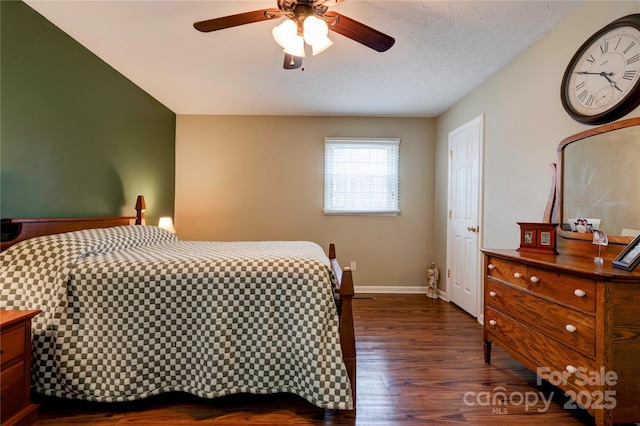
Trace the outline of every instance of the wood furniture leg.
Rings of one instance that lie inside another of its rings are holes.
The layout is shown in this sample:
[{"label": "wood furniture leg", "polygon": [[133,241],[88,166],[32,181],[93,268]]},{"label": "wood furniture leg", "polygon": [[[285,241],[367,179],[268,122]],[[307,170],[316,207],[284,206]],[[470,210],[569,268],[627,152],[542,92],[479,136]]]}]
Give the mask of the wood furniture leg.
[{"label": "wood furniture leg", "polygon": [[485,339],[484,342],[484,359],[485,363],[490,364],[491,360],[491,356],[492,342]]},{"label": "wood furniture leg", "polygon": [[356,352],[352,305],[352,301],[354,294],[354,289],[352,271],[348,268],[342,269],[339,265],[336,258],[334,244],[330,244],[329,255],[332,267],[340,285],[340,300],[338,305],[338,309],[340,320],[340,336],[343,359],[350,380],[354,409],[356,405]]}]

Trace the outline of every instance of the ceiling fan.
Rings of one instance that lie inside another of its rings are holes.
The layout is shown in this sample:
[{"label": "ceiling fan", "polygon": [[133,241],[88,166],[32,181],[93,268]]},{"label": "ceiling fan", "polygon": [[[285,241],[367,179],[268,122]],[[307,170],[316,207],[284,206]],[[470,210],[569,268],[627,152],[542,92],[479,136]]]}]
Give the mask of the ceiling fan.
[{"label": "ceiling fan", "polygon": [[285,56],[284,63],[284,69],[295,69],[302,67],[302,60],[305,55],[304,48],[305,42],[313,47],[313,56],[323,51],[334,43],[326,37],[329,29],[379,52],[384,52],[393,46],[395,39],[377,30],[343,15],[327,10],[332,6],[345,0],[277,0],[278,9],[272,8],[252,11],[193,23],[196,30],[203,32],[211,32],[241,25],[284,17],[289,19],[273,29],[273,37],[284,49]]}]

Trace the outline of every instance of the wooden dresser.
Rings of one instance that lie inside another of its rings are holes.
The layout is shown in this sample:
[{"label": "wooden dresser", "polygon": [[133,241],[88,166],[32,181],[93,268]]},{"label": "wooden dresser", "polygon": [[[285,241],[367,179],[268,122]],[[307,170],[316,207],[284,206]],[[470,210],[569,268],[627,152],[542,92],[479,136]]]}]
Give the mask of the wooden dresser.
[{"label": "wooden dresser", "polygon": [[0,382],[1,386],[0,397],[0,413],[2,425],[31,425],[37,418],[37,405],[30,403],[31,357],[31,319],[42,311],[36,310],[0,310],[0,357],[1,371]]},{"label": "wooden dresser", "polygon": [[490,363],[492,342],[497,344],[541,377],[558,386],[595,417],[597,425],[640,422],[640,271],[629,272],[611,267],[610,260],[598,269],[590,257],[581,257],[564,254],[554,255],[531,253],[512,250],[484,250],[484,326],[485,362]]}]

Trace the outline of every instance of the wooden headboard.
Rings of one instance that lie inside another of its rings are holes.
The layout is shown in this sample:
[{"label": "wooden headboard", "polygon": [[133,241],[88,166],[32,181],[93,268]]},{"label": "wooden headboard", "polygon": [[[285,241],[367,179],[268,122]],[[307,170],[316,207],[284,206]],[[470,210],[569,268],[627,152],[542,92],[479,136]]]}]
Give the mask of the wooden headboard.
[{"label": "wooden headboard", "polygon": [[144,212],[146,208],[143,195],[138,195],[135,208],[137,216],[108,217],[53,218],[9,218],[0,220],[1,233],[0,252],[21,241],[38,236],[50,235],[87,229],[103,228],[107,227],[144,224]]},{"label": "wooden headboard", "polygon": [[136,219],[136,216],[128,216],[126,217],[97,217],[75,218],[16,218],[2,219],[0,223],[2,235],[2,240],[0,244],[0,251],[3,251],[14,244],[29,238],[87,229],[100,228],[127,225],[132,225]]}]

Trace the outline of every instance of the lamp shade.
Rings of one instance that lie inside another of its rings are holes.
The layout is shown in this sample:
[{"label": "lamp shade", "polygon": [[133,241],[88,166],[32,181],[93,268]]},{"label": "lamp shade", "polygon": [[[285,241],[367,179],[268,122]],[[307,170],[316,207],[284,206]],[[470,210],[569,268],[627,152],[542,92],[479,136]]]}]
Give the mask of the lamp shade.
[{"label": "lamp shade", "polygon": [[289,18],[272,30],[272,34],[275,40],[280,46],[284,48],[284,52],[293,55],[293,56],[304,57],[304,41],[303,37],[297,34],[297,23],[290,19]]},{"label": "lamp shade", "polygon": [[281,47],[286,48],[290,42],[291,38],[297,35],[297,26],[295,22],[291,19],[287,19],[279,25],[272,30],[272,34],[275,40]]},{"label": "lamp shade", "polygon": [[158,227],[162,229],[164,229],[174,234],[178,233],[177,232],[176,228],[175,228],[171,217],[161,217],[159,220]]},{"label": "lamp shade", "polygon": [[324,51],[333,45],[333,42],[327,37],[323,38],[325,39],[320,39],[315,41],[312,45],[313,56],[314,56]]},{"label": "lamp shade", "polygon": [[312,46],[314,56],[322,52],[334,44],[328,37],[328,27],[325,21],[314,16],[308,16],[304,22],[304,39],[306,43]]},{"label": "lamp shade", "polygon": [[314,16],[308,16],[304,21],[304,38],[307,43],[312,45],[315,39],[327,37],[328,33],[328,27],[326,23],[322,20]]},{"label": "lamp shade", "polygon": [[291,54],[289,55],[300,57],[305,57],[304,44],[304,40],[302,36],[296,35],[292,40],[288,46],[284,49],[284,53]]},{"label": "lamp shade", "polygon": [[136,209],[140,210],[144,210],[146,209],[146,205],[145,201],[144,196],[140,195],[137,198],[135,208]]},{"label": "lamp shade", "polygon": [[137,198],[135,207],[136,213],[136,217],[135,224],[138,225],[145,225],[144,210],[145,212],[146,206],[144,196],[140,195]]}]

